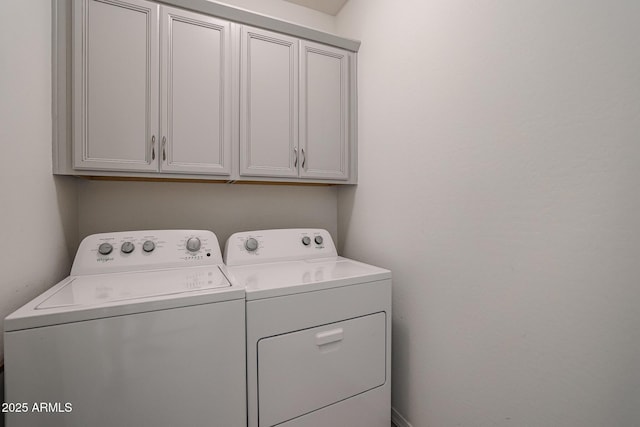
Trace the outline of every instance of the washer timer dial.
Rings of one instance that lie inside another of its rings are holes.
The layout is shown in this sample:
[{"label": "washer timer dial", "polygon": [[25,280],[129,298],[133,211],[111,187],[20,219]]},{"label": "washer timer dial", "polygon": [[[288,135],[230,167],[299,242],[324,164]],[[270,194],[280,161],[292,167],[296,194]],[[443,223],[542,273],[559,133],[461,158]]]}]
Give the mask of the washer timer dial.
[{"label": "washer timer dial", "polygon": [[187,250],[191,252],[196,252],[200,250],[201,246],[201,242],[199,238],[195,237],[192,237],[187,240],[186,245]]},{"label": "washer timer dial", "polygon": [[251,237],[246,240],[244,245],[247,251],[252,252],[256,251],[258,247],[258,241],[254,238]]}]

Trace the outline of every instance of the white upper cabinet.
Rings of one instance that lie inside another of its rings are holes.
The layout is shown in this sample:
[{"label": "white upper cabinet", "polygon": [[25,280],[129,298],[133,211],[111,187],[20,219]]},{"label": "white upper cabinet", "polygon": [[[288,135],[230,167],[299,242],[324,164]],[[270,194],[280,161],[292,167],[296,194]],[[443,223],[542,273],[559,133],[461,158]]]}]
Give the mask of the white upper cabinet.
[{"label": "white upper cabinet", "polygon": [[75,2],[74,19],[75,38],[74,43],[74,151],[73,164],[75,169],[101,169],[127,171],[151,171],[157,169],[153,151],[157,139],[158,119],[158,5],[144,0],[113,1],[109,0],[84,0]]},{"label": "white upper cabinet", "polygon": [[245,26],[241,31],[240,128],[240,174],[244,176],[263,176],[298,177],[298,39]]},{"label": "white upper cabinet", "polygon": [[169,7],[161,7],[161,130],[160,167],[162,171],[185,172],[216,175],[229,175],[231,171],[231,73],[231,24],[226,21]]},{"label": "white upper cabinet", "polygon": [[[231,172],[231,114],[232,80],[231,23],[203,15],[163,6],[141,0],[82,0],[76,2],[75,28],[76,41],[75,64],[75,138],[74,165],[76,169],[165,172],[230,176]],[[158,15],[161,23],[158,29]]]},{"label": "white upper cabinet", "polygon": [[300,150],[301,154],[300,177],[323,179],[349,179],[349,173],[349,55],[347,51],[302,40],[301,44],[300,73]]},{"label": "white upper cabinet", "polygon": [[356,121],[356,54],[358,42],[213,2],[194,2],[190,11],[173,6],[186,4],[181,0],[164,0],[160,3],[144,0],[57,0],[53,5],[53,106],[54,174],[131,177],[353,184],[357,182]]},{"label": "white upper cabinet", "polygon": [[241,39],[241,87],[240,176],[296,177],[319,180],[349,180],[349,120],[350,114],[349,93],[349,55],[347,51],[244,26]]}]

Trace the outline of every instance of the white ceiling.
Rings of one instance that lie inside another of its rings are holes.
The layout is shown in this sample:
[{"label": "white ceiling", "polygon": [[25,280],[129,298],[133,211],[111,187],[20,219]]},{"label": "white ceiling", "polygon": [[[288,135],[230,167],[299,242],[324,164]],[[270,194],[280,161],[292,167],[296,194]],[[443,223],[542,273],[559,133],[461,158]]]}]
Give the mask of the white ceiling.
[{"label": "white ceiling", "polygon": [[335,16],[341,9],[348,0],[284,0],[286,1],[300,5],[306,7]]}]

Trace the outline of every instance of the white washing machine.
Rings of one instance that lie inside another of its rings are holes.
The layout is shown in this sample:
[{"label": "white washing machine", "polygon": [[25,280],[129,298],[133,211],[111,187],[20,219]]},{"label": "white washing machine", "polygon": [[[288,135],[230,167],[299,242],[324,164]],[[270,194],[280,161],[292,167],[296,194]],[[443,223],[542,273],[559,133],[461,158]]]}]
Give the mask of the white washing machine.
[{"label": "white washing machine", "polygon": [[245,330],[245,312],[244,289],[227,281],[217,238],[211,231],[163,230],[122,232],[92,235],[82,240],[73,264],[71,275],[6,318],[4,324],[6,401],[14,404],[7,416],[7,426],[148,427],[201,426],[233,427],[246,425]]},{"label": "white washing machine", "polygon": [[391,271],[337,256],[333,241],[327,231],[316,229],[286,229],[235,233],[225,244],[225,260],[230,281],[246,290],[247,365],[248,427],[254,427],[390,427]]}]

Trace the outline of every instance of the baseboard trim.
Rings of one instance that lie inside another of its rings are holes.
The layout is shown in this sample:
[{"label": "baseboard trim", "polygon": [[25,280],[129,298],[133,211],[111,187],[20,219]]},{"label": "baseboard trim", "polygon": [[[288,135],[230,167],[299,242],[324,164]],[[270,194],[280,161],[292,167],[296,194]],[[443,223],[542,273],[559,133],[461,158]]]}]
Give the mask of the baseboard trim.
[{"label": "baseboard trim", "polygon": [[392,417],[391,417],[393,425],[396,427],[414,427],[394,408],[392,408]]}]

